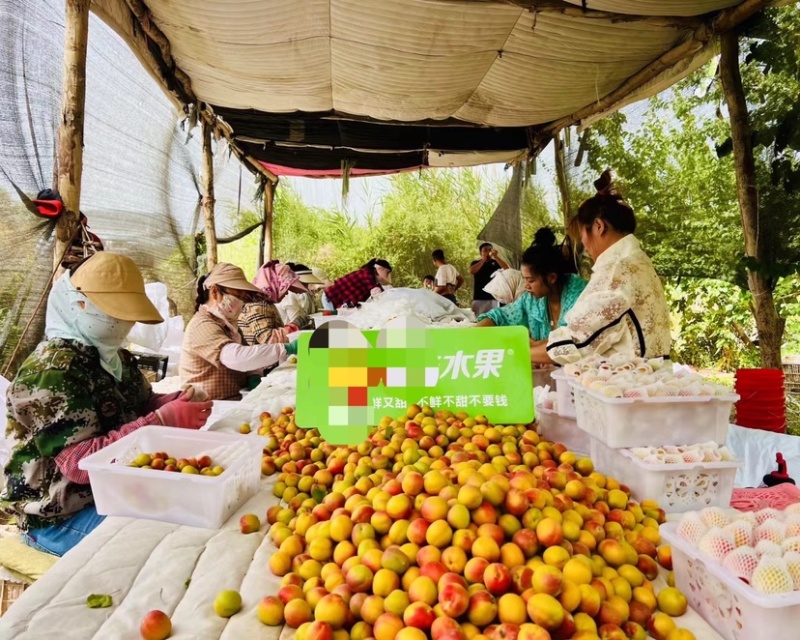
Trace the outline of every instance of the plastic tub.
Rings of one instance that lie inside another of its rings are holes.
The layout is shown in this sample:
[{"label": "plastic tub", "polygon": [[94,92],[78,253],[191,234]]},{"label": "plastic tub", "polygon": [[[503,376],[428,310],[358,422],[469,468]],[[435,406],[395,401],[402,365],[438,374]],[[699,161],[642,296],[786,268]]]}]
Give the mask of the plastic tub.
[{"label": "plastic tub", "polygon": [[577,427],[576,419],[563,416],[559,416],[556,411],[537,406],[536,413],[538,424],[538,432],[542,437],[551,442],[564,444],[571,451],[585,455],[589,454],[590,436]]},{"label": "plastic tub", "polygon": [[672,548],[673,568],[677,587],[686,595],[690,607],[695,610],[726,640],[782,640],[797,637],[797,631],[791,631],[800,621],[800,591],[777,595],[764,595],[732,575],[718,563],[701,554],[699,550],[676,534],[678,522],[668,522],[660,527],[662,537]]},{"label": "plastic tub", "polygon": [[609,398],[574,383],[577,414],[577,423],[579,427],[611,448],[623,448],[662,445],[683,445],[687,443],[713,441],[719,444],[725,443],[732,405],[739,397],[735,395],[686,398],[681,397],[655,398]]},{"label": "plastic tub", "polygon": [[550,374],[556,385],[557,402],[558,415],[576,418],[576,412],[575,397],[572,382],[574,379],[564,373],[563,369],[559,369],[554,371]]},{"label": "plastic tub", "polygon": [[666,513],[678,513],[715,506],[729,508],[737,469],[743,466],[743,461],[717,462],[713,463],[649,464],[638,458],[629,449],[615,449],[608,447],[594,437],[590,440],[590,456],[598,470],[613,477],[630,488],[634,497],[640,502],[646,499],[655,500]]},{"label": "plastic tub", "polygon": [[[150,519],[205,528],[217,529],[248,499],[257,491],[260,482],[262,452],[266,438],[206,431],[197,431],[169,427],[147,426],[139,429],[80,461],[79,468],[88,471],[96,508],[99,514]],[[177,457],[194,457],[209,454],[214,463],[225,467],[224,472],[218,476],[193,475],[135,468],[126,465],[140,453],[162,451]]]}]

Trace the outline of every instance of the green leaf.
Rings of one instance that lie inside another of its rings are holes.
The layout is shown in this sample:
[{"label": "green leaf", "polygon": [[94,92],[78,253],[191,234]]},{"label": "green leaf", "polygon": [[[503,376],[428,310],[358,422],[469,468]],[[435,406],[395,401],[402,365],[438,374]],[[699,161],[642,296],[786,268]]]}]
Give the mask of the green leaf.
[{"label": "green leaf", "polygon": [[106,608],[111,607],[113,603],[111,595],[99,594],[92,594],[87,597],[87,606],[90,608]]}]

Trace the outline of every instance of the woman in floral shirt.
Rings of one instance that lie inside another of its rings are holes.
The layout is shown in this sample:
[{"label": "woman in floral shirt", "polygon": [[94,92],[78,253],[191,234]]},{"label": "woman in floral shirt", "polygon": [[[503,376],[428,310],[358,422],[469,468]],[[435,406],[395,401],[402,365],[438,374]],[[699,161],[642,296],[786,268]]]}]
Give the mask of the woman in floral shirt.
[{"label": "woman in floral shirt", "polygon": [[512,303],[500,308],[494,309],[478,317],[478,326],[523,326],[529,329],[532,347],[545,344],[551,332],[558,327],[565,325],[565,317],[575,303],[586,285],[585,281],[570,271],[569,265],[560,248],[555,245],[555,236],[550,229],[544,228],[537,231],[533,245],[523,253],[521,270],[525,285],[525,293]]},{"label": "woman in floral shirt", "polygon": [[573,238],[579,236],[583,246],[594,261],[590,282],[566,318],[566,326],[551,332],[546,349],[538,349],[534,356],[536,362],[573,363],[591,354],[655,358],[669,356],[671,344],[669,311],[661,282],[649,258],[634,235],[636,220],[633,210],[614,190],[610,172],[606,171],[595,183],[598,194],[582,203],[572,223]]}]

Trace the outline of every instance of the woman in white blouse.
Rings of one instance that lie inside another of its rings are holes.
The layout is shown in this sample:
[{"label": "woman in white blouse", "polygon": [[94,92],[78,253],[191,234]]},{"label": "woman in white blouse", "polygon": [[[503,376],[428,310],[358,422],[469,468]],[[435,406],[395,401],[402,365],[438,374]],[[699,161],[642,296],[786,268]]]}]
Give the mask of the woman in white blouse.
[{"label": "woman in white blouse", "polygon": [[669,311],[661,282],[649,258],[634,235],[636,220],[633,210],[613,188],[610,171],[606,170],[595,183],[597,194],[581,204],[571,223],[571,231],[576,238],[579,233],[582,245],[594,261],[591,279],[573,308],[565,318],[567,325],[551,332],[547,344],[534,355],[534,362],[568,364],[594,354],[608,356],[620,354],[630,357],[669,357],[671,342]]}]

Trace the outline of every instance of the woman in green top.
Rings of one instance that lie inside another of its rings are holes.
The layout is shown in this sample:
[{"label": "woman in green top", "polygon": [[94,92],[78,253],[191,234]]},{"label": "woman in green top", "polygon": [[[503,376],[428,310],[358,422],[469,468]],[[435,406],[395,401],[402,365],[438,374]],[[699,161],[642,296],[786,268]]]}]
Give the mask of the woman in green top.
[{"label": "woman in green top", "polygon": [[523,326],[529,329],[532,343],[546,342],[551,331],[566,324],[565,317],[577,300],[587,283],[573,272],[574,266],[564,254],[560,246],[556,246],[556,237],[549,228],[541,228],[536,232],[533,244],[524,252],[521,262],[521,270],[525,283],[525,293],[514,302],[503,307],[492,310],[478,317],[478,326]]}]

